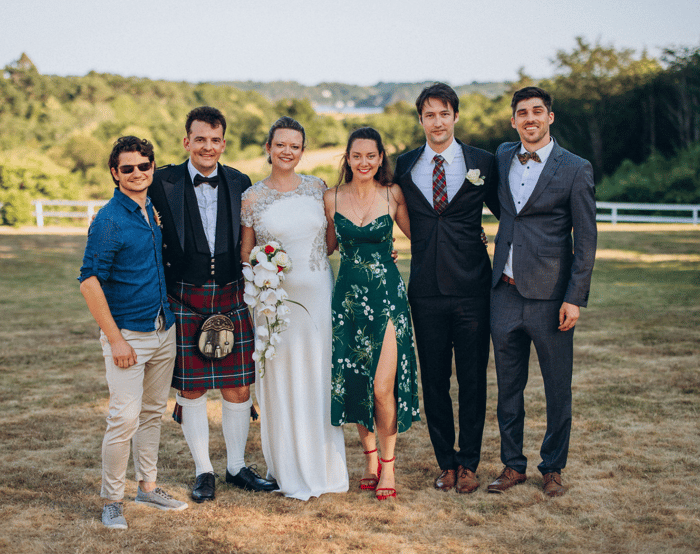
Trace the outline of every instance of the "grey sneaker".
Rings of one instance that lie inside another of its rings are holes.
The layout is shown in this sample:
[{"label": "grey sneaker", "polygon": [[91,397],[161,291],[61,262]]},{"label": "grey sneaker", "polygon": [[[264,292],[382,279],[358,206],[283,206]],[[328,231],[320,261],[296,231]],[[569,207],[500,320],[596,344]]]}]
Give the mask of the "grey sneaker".
[{"label": "grey sneaker", "polygon": [[160,488],[156,488],[148,493],[144,492],[138,486],[138,491],[135,500],[136,503],[144,504],[153,507],[163,510],[181,511],[185,509],[189,506],[186,502],[178,501]]},{"label": "grey sneaker", "polygon": [[123,515],[123,502],[116,502],[104,505],[102,515],[102,521],[105,526],[112,529],[127,529],[128,527],[126,520]]}]

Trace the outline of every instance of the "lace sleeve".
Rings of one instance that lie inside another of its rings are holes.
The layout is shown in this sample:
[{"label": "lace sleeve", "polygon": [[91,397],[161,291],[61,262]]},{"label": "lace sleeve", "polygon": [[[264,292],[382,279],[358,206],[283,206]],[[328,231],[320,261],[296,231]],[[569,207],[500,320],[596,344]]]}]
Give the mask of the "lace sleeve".
[{"label": "lace sleeve", "polygon": [[245,191],[241,197],[241,222],[243,226],[253,228],[255,225],[255,212],[254,208],[257,200],[257,196],[252,186]]}]

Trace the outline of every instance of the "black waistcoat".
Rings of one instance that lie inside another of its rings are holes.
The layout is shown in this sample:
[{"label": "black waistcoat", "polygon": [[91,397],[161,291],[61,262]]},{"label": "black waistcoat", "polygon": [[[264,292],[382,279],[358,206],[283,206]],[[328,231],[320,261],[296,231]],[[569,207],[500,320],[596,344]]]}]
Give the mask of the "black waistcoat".
[{"label": "black waistcoat", "polygon": [[[233,244],[229,195],[225,183],[221,182],[217,189],[217,215],[215,253],[212,257],[206,238],[195,192],[188,175],[188,183],[185,187],[185,208],[184,217],[185,223],[184,260],[183,269],[181,277],[182,281],[195,285],[201,285],[213,278],[218,285],[224,285],[236,280],[239,272],[232,269],[240,267],[239,255],[236,248],[231,249],[229,245]],[[199,186],[210,186],[205,184]]]}]

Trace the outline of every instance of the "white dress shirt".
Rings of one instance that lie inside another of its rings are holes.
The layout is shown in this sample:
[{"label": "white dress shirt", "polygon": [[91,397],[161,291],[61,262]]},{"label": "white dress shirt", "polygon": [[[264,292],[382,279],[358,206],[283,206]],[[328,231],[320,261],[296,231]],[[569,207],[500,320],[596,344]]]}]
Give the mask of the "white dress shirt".
[{"label": "white dress shirt", "polygon": [[[214,256],[215,248],[217,217],[218,195],[218,190],[203,182],[200,186],[194,187],[195,194],[197,198],[198,206],[200,214],[211,255]],[[188,160],[188,170],[193,183],[196,175],[205,176],[195,168],[190,160]],[[218,173],[218,165],[214,170],[208,177],[216,177]]]},{"label": "white dress shirt", "polygon": [[[515,207],[517,214],[522,209],[529,199],[535,187],[554,145],[551,139],[547,145],[536,151],[541,161],[542,162],[535,162],[531,159],[527,161],[523,166],[516,155],[513,157],[509,173],[509,184]],[[513,268],[513,245],[511,244],[507,261],[504,267],[504,274],[514,279]],[[520,154],[526,153],[527,151],[521,142]]]},{"label": "white dress shirt", "polygon": [[[452,143],[440,154],[445,160],[444,166],[446,179],[446,190],[449,203],[464,183],[467,170],[462,148],[453,137]],[[437,153],[426,143],[424,150],[411,170],[412,180],[423,194],[431,205],[433,205],[433,172],[435,165],[433,158]]]}]

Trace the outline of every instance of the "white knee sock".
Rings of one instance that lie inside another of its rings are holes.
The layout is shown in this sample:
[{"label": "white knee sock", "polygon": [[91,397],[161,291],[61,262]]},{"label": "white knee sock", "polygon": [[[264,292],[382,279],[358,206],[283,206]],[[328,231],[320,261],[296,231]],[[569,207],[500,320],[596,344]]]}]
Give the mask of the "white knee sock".
[{"label": "white knee sock", "polygon": [[235,476],[245,465],[244,457],[250,422],[250,409],[252,405],[252,399],[242,403],[235,403],[229,402],[222,398],[222,428],[227,450],[227,468],[230,474]]},{"label": "white knee sock", "polygon": [[209,429],[207,413],[207,398],[206,394],[196,399],[189,399],[182,397],[178,394],[176,398],[177,403],[182,407],[182,428],[184,436],[189,447],[196,466],[196,476],[204,473],[213,472],[213,468],[209,456]]}]

